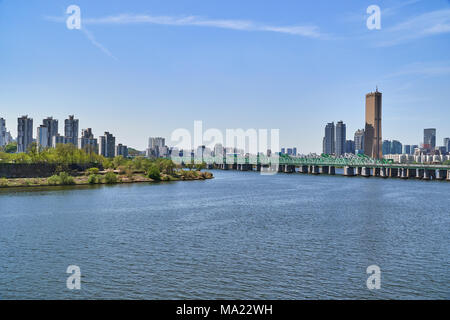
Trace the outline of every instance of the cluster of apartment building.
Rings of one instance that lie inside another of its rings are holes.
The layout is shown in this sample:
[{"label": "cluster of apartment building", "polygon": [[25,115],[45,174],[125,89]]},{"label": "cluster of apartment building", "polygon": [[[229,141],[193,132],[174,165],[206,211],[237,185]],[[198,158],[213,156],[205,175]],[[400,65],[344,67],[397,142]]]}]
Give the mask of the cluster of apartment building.
[{"label": "cluster of apartment building", "polygon": [[[116,138],[110,133],[106,131],[102,137],[95,138],[91,128],[81,130],[81,136],[79,136],[79,119],[75,119],[74,115],[69,115],[64,122],[64,135],[59,135],[59,124],[57,119],[50,117],[43,119],[42,124],[37,127],[36,135],[36,139],[33,138],[33,119],[26,115],[18,118],[17,131],[17,153],[26,152],[32,143],[36,142],[39,150],[50,148],[54,148],[59,144],[72,144],[90,153],[97,153],[105,157],[110,158],[121,155],[128,158],[128,150],[127,146],[120,144],[116,145]],[[0,146],[13,142],[9,133],[9,140],[3,137],[8,135],[3,133],[0,137]],[[6,121],[0,117],[0,133],[6,132]]]}]

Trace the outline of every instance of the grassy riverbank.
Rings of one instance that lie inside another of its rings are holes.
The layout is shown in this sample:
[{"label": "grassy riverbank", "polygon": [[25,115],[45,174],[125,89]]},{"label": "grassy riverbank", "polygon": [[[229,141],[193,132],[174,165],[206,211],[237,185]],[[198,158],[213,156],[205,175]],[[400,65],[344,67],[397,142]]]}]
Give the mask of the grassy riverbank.
[{"label": "grassy riverbank", "polygon": [[166,174],[160,174],[159,178],[157,177],[150,178],[147,174],[141,173],[131,173],[126,174],[115,171],[110,171],[94,173],[87,171],[84,175],[76,176],[71,176],[65,173],[61,173],[47,178],[11,178],[13,179],[0,178],[0,188],[23,187],[59,186],[64,185],[88,185],[111,184],[136,183],[144,183],[142,182],[152,183],[168,181],[182,181],[199,180],[212,179],[214,174],[204,171],[195,171],[179,170],[170,175]]}]

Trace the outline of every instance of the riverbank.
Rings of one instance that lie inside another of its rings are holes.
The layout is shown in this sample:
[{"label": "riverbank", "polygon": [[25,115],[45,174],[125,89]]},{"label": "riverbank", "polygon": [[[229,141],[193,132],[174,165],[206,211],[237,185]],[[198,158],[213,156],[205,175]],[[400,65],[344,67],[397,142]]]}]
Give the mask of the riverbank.
[{"label": "riverbank", "polygon": [[48,178],[39,177],[41,178],[0,178],[0,188],[34,187],[70,185],[76,186],[91,185],[119,184],[140,183],[154,183],[172,181],[182,181],[205,180],[215,178],[211,172],[203,171],[196,171],[176,172],[171,175],[165,174],[161,174],[159,178],[153,179],[143,173],[123,174],[117,174],[112,171],[95,174],[88,174],[77,176],[70,176],[66,174],[55,175]]}]

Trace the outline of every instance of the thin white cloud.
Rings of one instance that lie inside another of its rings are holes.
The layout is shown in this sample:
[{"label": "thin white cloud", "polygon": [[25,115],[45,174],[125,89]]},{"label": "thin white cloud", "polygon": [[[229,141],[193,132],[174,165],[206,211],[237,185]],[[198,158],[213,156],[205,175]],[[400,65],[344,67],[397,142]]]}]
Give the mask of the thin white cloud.
[{"label": "thin white cloud", "polygon": [[118,60],[107,48],[96,40],[93,34],[84,27],[83,26],[80,30],[84,33],[91,43],[98,48],[107,55],[111,57],[116,60]]},{"label": "thin white cloud", "polygon": [[[97,41],[95,37],[92,32],[87,29],[83,26],[85,22],[82,19],[82,24],[80,29],[79,29],[86,37],[90,42],[104,53],[112,58],[116,60],[118,60],[104,45]],[[48,21],[60,23],[65,23],[67,18],[61,17],[45,16],[44,19]],[[74,31],[78,29],[73,29]]]},{"label": "thin white cloud", "polygon": [[429,12],[413,17],[394,26],[386,29],[382,32],[383,40],[376,45],[383,47],[384,46],[392,46],[412,40],[435,35],[450,33],[450,9],[443,9]]},{"label": "thin white cloud", "polygon": [[[211,19],[194,16],[175,17],[171,16],[131,15],[133,14],[122,14],[118,15],[97,18],[82,18],[82,24],[92,25],[105,24],[149,24],[175,26],[187,26],[210,27],[246,31],[259,31],[283,33],[311,38],[321,38],[326,36],[321,33],[318,27],[313,25],[295,26],[277,26],[261,24],[251,21],[245,20]],[[60,18],[56,17],[47,17],[47,20],[52,21],[60,21]]]},{"label": "thin white cloud", "polygon": [[415,76],[433,77],[446,75],[450,75],[450,62],[440,62],[438,63],[416,63],[410,64],[404,67],[400,70],[396,72],[390,74],[386,76],[387,79],[392,78],[399,77],[417,75]]}]

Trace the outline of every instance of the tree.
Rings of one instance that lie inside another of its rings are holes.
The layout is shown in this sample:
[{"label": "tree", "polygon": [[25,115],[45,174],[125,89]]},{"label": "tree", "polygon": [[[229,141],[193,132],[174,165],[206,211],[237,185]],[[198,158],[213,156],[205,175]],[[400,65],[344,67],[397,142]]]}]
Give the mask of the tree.
[{"label": "tree", "polygon": [[156,165],[152,165],[149,169],[147,173],[148,178],[159,181],[160,180],[161,180],[160,172],[157,166]]},{"label": "tree", "polygon": [[17,151],[17,143],[14,142],[12,143],[7,144],[4,148],[4,152],[9,153],[16,153]]}]

